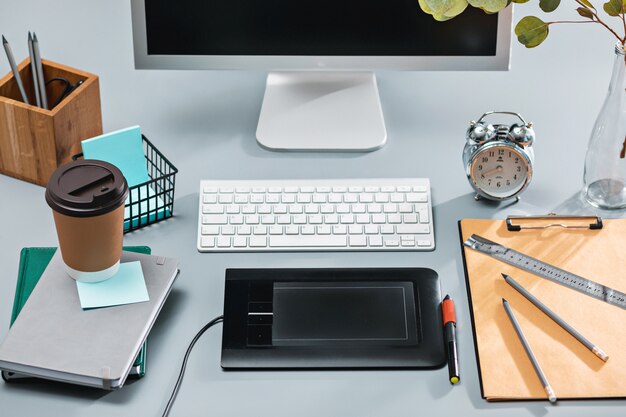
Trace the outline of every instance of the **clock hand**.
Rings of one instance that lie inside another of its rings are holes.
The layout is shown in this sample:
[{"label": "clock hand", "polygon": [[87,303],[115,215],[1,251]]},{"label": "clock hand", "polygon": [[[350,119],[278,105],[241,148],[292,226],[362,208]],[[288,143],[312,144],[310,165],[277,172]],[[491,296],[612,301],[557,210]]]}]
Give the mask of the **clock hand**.
[{"label": "clock hand", "polygon": [[494,174],[502,172],[503,170],[502,166],[498,165],[498,166],[490,170],[483,173],[482,175],[486,177],[494,175]]}]

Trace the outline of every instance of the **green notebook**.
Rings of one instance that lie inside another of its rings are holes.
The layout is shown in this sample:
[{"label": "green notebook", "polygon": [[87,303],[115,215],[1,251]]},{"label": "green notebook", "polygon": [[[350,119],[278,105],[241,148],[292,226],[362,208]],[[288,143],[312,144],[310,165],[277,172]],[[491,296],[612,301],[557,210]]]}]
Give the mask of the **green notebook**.
[{"label": "green notebook", "polygon": [[[39,247],[37,248],[23,248],[20,254],[20,260],[18,276],[10,324],[12,325],[19,314],[56,251],[56,248],[50,247]],[[147,340],[143,345],[129,373],[129,377],[140,378],[145,375],[147,344]],[[151,254],[151,248],[147,246],[127,246],[123,250],[145,254]],[[7,381],[24,377],[11,372],[3,372],[2,377]]]}]

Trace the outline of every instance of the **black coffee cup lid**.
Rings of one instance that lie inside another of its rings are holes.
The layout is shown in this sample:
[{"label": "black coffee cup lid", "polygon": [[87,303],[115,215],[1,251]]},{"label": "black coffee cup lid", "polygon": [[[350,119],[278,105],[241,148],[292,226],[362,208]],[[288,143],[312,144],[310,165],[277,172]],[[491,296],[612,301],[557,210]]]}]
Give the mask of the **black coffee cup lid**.
[{"label": "black coffee cup lid", "polygon": [[128,184],[120,170],[112,164],[98,160],[78,160],[61,166],[52,174],[47,187],[45,197],[48,204],[55,211],[72,217],[89,217],[104,214],[114,210],[124,203],[128,193]]}]

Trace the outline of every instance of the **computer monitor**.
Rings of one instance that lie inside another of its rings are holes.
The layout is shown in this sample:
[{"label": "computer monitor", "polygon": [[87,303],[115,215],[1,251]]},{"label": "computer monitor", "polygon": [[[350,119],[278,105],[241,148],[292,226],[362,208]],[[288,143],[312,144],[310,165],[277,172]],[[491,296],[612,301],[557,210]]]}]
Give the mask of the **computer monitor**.
[{"label": "computer monitor", "polygon": [[258,141],[265,148],[281,150],[374,150],[386,144],[387,136],[374,70],[507,70],[509,66],[512,11],[510,7],[497,14],[488,14],[471,7],[452,20],[440,22],[421,10],[416,0],[131,0],[136,69],[212,69],[269,70],[256,136]]}]

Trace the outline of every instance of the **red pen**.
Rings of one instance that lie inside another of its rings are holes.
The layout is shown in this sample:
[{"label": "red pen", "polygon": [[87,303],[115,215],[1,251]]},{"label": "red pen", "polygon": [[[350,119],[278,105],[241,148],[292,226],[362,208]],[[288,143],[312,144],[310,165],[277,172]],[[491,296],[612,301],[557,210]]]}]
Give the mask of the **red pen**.
[{"label": "red pen", "polygon": [[444,337],[447,349],[448,357],[449,380],[453,384],[457,384],[460,380],[457,349],[456,342],[456,320],[454,307],[454,303],[447,294],[442,303],[442,307],[444,330]]}]

